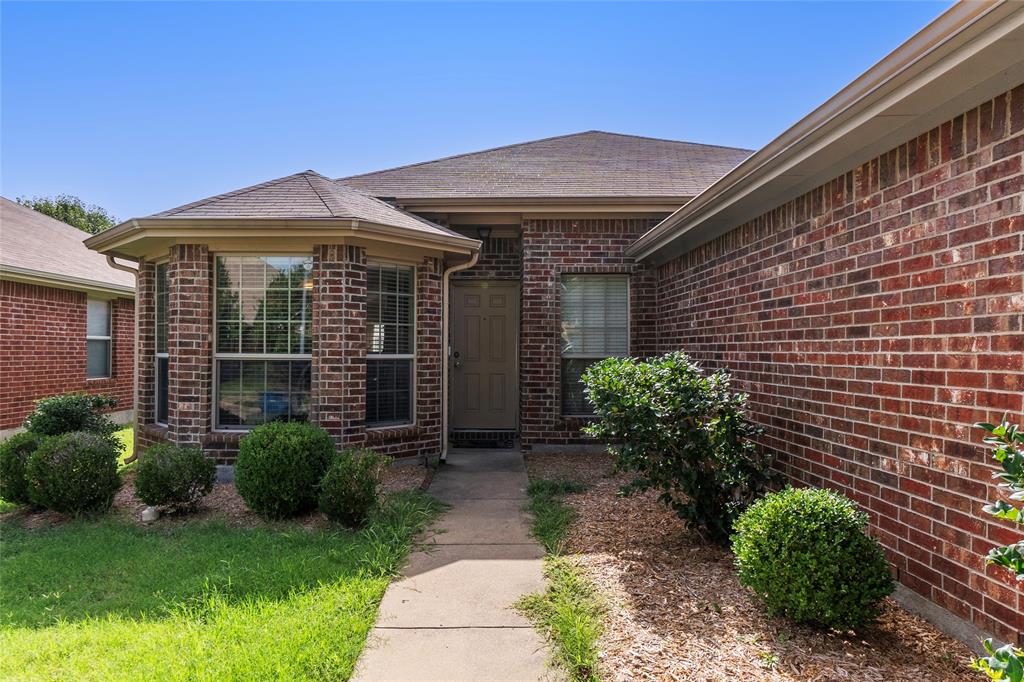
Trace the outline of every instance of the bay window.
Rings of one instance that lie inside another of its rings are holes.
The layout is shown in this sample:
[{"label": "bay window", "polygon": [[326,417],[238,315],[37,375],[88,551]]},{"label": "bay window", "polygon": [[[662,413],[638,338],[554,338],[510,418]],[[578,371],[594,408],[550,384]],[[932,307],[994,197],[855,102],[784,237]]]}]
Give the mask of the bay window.
[{"label": "bay window", "polygon": [[308,419],[310,398],[312,298],[312,258],[308,256],[260,256],[222,255],[215,258],[215,429],[243,430],[272,421],[304,421]]},{"label": "bay window", "polygon": [[168,304],[169,300],[168,277],[168,264],[166,262],[155,265],[155,364],[156,368],[155,377],[155,423],[167,426],[168,410],[168,367],[169,363],[168,348]]},{"label": "bay window", "polygon": [[111,305],[109,301],[89,298],[87,302],[86,352],[86,379],[110,378],[111,374]]},{"label": "bay window", "polygon": [[366,380],[366,425],[372,428],[413,423],[413,405],[415,350],[415,268],[406,266],[379,264],[370,264],[367,271],[367,332],[368,346]]},{"label": "bay window", "polygon": [[593,409],[585,395],[581,378],[586,368],[598,360],[610,357],[627,355],[629,350],[629,332],[628,275],[573,274],[563,276],[561,282],[561,384],[562,414],[569,416],[587,416],[593,414]]}]

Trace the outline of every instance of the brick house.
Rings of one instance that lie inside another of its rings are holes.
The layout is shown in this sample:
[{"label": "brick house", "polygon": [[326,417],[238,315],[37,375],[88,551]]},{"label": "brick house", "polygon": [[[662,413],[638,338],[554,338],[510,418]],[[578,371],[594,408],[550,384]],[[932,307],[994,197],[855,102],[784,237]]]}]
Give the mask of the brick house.
[{"label": "brick house", "polygon": [[113,417],[124,423],[131,420],[134,386],[134,275],[111,267],[103,256],[84,247],[85,232],[0,196],[0,438],[17,429],[39,399],[76,390],[106,394],[118,400]]},{"label": "brick house", "polygon": [[137,438],[200,444],[221,463],[231,463],[245,429],[273,419],[308,419],[324,426],[341,446],[369,446],[397,456],[443,456],[449,443],[518,441],[524,450],[587,445],[579,430],[588,415],[578,376],[596,358],[684,349],[710,368],[729,367],[751,397],[752,415],[768,429],[764,441],[792,481],[838,488],[865,506],[903,586],[903,596],[1011,640],[1024,630],[1024,591],[981,559],[991,545],[1017,539],[1011,527],[980,516],[981,501],[994,495],[987,456],[970,425],[979,419],[1024,419],[1024,170],[1024,7],[999,2],[958,4],[759,152],[590,131],[333,180],[310,170],[138,219],[87,240],[90,248],[139,262]]}]

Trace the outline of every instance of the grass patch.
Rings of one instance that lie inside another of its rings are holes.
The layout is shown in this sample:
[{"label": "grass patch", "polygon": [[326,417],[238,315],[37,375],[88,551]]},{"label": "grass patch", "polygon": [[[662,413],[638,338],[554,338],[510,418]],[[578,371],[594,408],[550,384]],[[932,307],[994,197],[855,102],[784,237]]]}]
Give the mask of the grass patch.
[{"label": "grass patch", "polygon": [[574,558],[548,555],[545,559],[545,573],[549,585],[543,594],[529,595],[520,600],[517,606],[526,615],[555,643],[557,660],[565,667],[571,679],[577,682],[595,682],[600,679],[598,672],[598,653],[597,642],[602,632],[603,608],[594,586],[585,576]]},{"label": "grass patch", "polygon": [[10,522],[0,526],[3,538],[0,569],[0,679],[64,679],[87,680],[130,679],[191,680],[236,679],[348,679],[376,616],[378,604],[390,579],[412,546],[413,537],[434,519],[442,506],[421,492],[395,494],[362,531],[308,531],[288,523],[255,529],[231,528],[213,521],[170,528],[145,529],[112,520],[95,523],[80,522],[32,532]]},{"label": "grass patch", "polygon": [[529,500],[527,508],[534,518],[532,534],[545,548],[548,553],[561,553],[568,530],[576,518],[575,510],[561,500],[565,495],[582,492],[586,488],[583,484],[563,479],[554,480],[542,479],[531,482],[528,489]]},{"label": "grass patch", "polygon": [[120,429],[114,433],[115,438],[123,444],[123,452],[121,462],[119,462],[119,467],[125,468],[124,461],[131,457],[134,451],[134,429],[132,425],[127,425]]}]

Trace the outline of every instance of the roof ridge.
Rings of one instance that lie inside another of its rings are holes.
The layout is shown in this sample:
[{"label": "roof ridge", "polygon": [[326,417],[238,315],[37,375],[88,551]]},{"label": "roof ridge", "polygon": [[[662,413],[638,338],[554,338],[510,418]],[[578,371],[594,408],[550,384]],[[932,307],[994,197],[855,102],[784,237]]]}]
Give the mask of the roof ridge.
[{"label": "roof ridge", "polygon": [[153,217],[163,217],[170,216],[191,209],[196,208],[224,199],[237,196],[278,184],[284,181],[292,179],[300,176],[304,177],[312,171],[315,175],[315,171],[306,170],[253,185],[241,188],[202,199],[153,214]]},{"label": "roof ridge", "polygon": [[580,132],[551,136],[538,139],[503,145],[476,151],[460,153],[425,161],[417,162],[360,174],[352,175],[334,179],[335,182],[369,176],[387,172],[397,171],[449,160],[482,154],[554,140],[578,136],[601,131],[589,130]]},{"label": "roof ridge", "polygon": [[310,188],[318,198],[330,214],[335,217],[338,217],[337,213],[327,202],[311,181],[309,176],[312,175],[320,178],[324,177],[312,170],[308,170],[299,174],[306,180]]},{"label": "roof ridge", "polygon": [[752,149],[715,144],[650,136],[631,134],[600,130],[596,130],[587,131],[589,133],[598,133],[615,136],[680,144],[684,144],[703,147],[710,147],[740,151],[750,152],[757,151]]}]

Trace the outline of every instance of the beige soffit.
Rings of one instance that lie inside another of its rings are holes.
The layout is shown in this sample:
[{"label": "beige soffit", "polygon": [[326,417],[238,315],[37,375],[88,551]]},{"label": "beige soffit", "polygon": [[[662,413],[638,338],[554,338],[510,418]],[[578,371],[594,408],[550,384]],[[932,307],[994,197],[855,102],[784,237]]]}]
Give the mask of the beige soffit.
[{"label": "beige soffit", "polygon": [[89,250],[84,244],[87,234],[76,228],[0,196],[0,278],[47,286],[113,294],[132,294],[134,290],[134,278],[131,274],[112,268],[103,256]]},{"label": "beige soffit", "polygon": [[628,256],[661,262],[687,251],[839,175],[969,109],[1024,82],[1024,2],[962,2],[952,7],[857,79],[628,247]]}]

